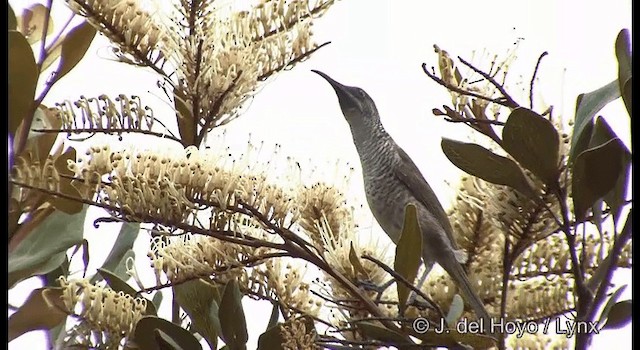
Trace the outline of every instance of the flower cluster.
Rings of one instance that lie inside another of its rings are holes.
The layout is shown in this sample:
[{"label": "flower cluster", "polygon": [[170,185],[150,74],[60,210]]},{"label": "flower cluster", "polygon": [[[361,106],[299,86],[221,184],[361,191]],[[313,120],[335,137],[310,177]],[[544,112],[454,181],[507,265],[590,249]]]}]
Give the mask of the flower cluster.
[{"label": "flower cluster", "polygon": [[58,279],[63,290],[62,301],[68,313],[76,315],[85,323],[89,325],[92,332],[101,332],[104,339],[108,339],[111,344],[118,344],[122,338],[131,335],[137,322],[145,313],[147,300],[143,298],[134,298],[121,292],[116,292],[108,288],[92,285],[87,279],[69,281],[63,276]]}]

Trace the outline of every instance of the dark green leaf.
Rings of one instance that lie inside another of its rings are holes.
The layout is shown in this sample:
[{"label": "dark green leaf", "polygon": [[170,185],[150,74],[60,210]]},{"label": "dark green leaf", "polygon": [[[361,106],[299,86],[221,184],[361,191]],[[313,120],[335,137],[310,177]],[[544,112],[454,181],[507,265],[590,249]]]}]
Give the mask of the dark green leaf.
[{"label": "dark green leaf", "polygon": [[176,110],[176,115],[180,137],[184,144],[191,144],[195,142],[196,128],[191,110],[188,105],[186,98],[183,94],[174,91],[174,106]]},{"label": "dark green leaf", "polygon": [[632,72],[631,49],[631,43],[628,29],[622,29],[617,37],[615,45],[615,51],[618,62],[618,80],[619,86],[624,103],[630,117],[632,114]]},{"label": "dark green leaf", "polygon": [[[412,284],[415,279],[421,262],[422,250],[422,235],[417,217],[417,210],[414,204],[408,204],[405,208],[404,223],[400,238],[396,247],[394,266],[395,271]],[[396,282],[399,304],[399,308],[402,314],[404,310],[407,299],[410,293],[410,289],[405,284],[400,282]]]},{"label": "dark green leaf", "polygon": [[176,324],[155,316],[145,316],[140,319],[136,325],[133,337],[134,342],[142,350],[159,350],[161,345],[157,341],[157,331],[161,331],[166,336],[165,340],[169,339],[177,346],[182,349],[197,350],[203,349],[196,338],[188,331]]},{"label": "dark green leaf", "polygon": [[619,287],[618,287],[611,295],[607,301],[602,311],[598,322],[599,326],[601,328],[607,319],[611,309],[625,289],[626,289],[627,285],[623,285]]},{"label": "dark green leaf", "polygon": [[283,345],[284,339],[282,335],[282,329],[281,331],[282,323],[275,325],[267,330],[259,336],[257,347],[258,350],[277,350],[284,349]]},{"label": "dark green leaf", "polygon": [[617,80],[617,79],[598,89],[588,93],[579,95],[577,99],[575,122],[571,144],[571,149],[569,155],[571,161],[578,155],[582,151],[575,148],[576,144],[586,126],[601,109],[610,102],[620,97],[620,91]]},{"label": "dark green leaf", "polygon": [[441,145],[444,153],[451,162],[456,166],[469,174],[495,184],[508,186],[513,188],[528,197],[535,198],[535,194],[524,174],[518,165],[511,159],[497,155],[482,146],[475,144],[465,143],[449,139],[443,138]]},{"label": "dark green leaf", "polygon": [[[115,242],[110,252],[104,262],[101,268],[111,271],[116,272],[117,268],[124,263],[123,258],[128,251],[131,250],[140,230],[140,223],[123,223]],[[92,280],[92,284],[101,280],[101,278],[96,274]]]},{"label": "dark green leaf", "polygon": [[608,313],[608,317],[603,329],[618,329],[628,324],[632,319],[632,300],[624,300],[613,305]]},{"label": "dark green leaf", "polygon": [[[98,271],[106,281],[110,288],[117,292],[121,292],[135,298],[136,297],[143,298],[137,294],[136,290],[119,277],[112,272],[101,268],[99,268]],[[149,300],[147,299],[145,315],[157,315],[157,311],[154,304]]]},{"label": "dark green leaf", "polygon": [[624,145],[617,137],[604,144],[587,150],[582,153],[577,157],[573,166],[572,189],[572,194],[575,214],[578,219],[583,219],[588,209],[599,199],[613,189],[621,172],[624,154]]},{"label": "dark green leaf", "polygon": [[159,329],[154,329],[155,340],[158,345],[158,350],[185,350],[181,346],[174,341],[168,334]]},{"label": "dark green leaf", "polygon": [[8,101],[8,110],[9,132],[14,134],[20,124],[27,116],[34,104],[35,93],[39,72],[30,45],[25,37],[19,31],[10,30],[8,34]]},{"label": "dark green leaf", "polygon": [[378,340],[386,343],[393,346],[401,345],[414,344],[409,337],[380,325],[374,323],[368,322],[358,322],[357,325],[358,329],[368,338]]},{"label": "dark green leaf", "polygon": [[54,83],[58,81],[73,69],[80,61],[84,56],[94,38],[96,31],[91,24],[85,21],[85,22],[70,30],[64,39],[61,50],[61,57],[53,82]]},{"label": "dark green leaf", "polygon": [[357,275],[361,275],[366,276],[366,272],[360,261],[360,260],[353,246],[353,242],[350,242],[349,260],[354,271]]},{"label": "dark green leaf", "polygon": [[[33,290],[23,305],[14,313],[8,318],[8,340],[9,342],[25,333],[35,330],[44,329],[50,329],[58,325],[66,319],[67,315],[55,306],[50,304],[47,300],[59,299],[62,295],[62,288],[42,288]],[[46,292],[49,299],[44,296]]]},{"label": "dark green leaf", "polygon": [[82,244],[83,252],[83,263],[84,267],[83,274],[83,278],[85,278],[88,267],[89,259],[90,261],[89,250],[89,244],[88,240],[84,239],[83,238]]},{"label": "dark green leaf", "polygon": [[559,167],[559,135],[552,123],[543,117],[531,110],[524,108],[516,108],[510,115],[502,131],[503,141],[503,147],[520,165],[529,170],[546,184],[549,186],[554,186],[558,183]]},{"label": "dark green leaf", "polygon": [[214,297],[219,293],[217,287],[210,284],[201,279],[197,279],[173,286],[175,296],[178,303],[190,317],[193,327],[199,334],[203,336],[212,349],[217,348],[218,328],[219,321],[217,313],[206,312],[212,310],[212,304],[216,304],[215,308],[217,309],[217,303]]},{"label": "dark green leaf", "polygon": [[[83,236],[84,222],[88,206],[84,206],[82,211],[74,215],[70,215],[57,211],[50,215],[23,240],[18,245],[9,255],[8,268],[10,286],[25,278],[33,276],[35,272],[28,272],[36,269],[38,274],[43,274],[51,271],[59,266],[64,261],[66,249],[82,243]],[[47,268],[43,269],[44,264]]]},{"label": "dark green leaf", "polygon": [[159,291],[157,291],[154,295],[152,299],[153,304],[155,305],[156,309],[159,309],[162,303],[163,299],[163,294]]},{"label": "dark green leaf", "polygon": [[[629,183],[629,174],[631,159],[631,154],[625,145],[621,145],[623,149],[623,158],[620,171],[620,174],[613,189],[604,196],[604,200],[609,206],[615,222],[617,224],[621,211],[626,199],[628,185]],[[613,131],[604,118],[598,117],[596,120],[595,125],[589,146],[591,148],[601,145],[617,137],[616,133]]]},{"label": "dark green leaf", "polygon": [[236,280],[231,280],[226,284],[221,302],[219,306],[218,316],[220,321],[222,340],[232,349],[240,349],[244,347],[248,339],[247,328],[244,311],[242,305],[242,294]]},{"label": "dark green leaf", "polygon": [[266,330],[268,330],[276,325],[279,319],[280,312],[280,308],[278,303],[276,302],[272,302],[272,310],[268,323]]}]

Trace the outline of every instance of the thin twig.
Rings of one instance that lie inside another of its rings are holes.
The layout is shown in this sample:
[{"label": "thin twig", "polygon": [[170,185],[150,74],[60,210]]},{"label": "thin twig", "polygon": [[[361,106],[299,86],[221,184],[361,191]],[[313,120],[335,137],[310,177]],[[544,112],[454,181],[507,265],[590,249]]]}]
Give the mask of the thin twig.
[{"label": "thin twig", "polygon": [[521,107],[510,95],[506,90],[503,85],[499,83],[492,77],[488,74],[477,68],[472,64],[458,55],[458,59],[464,64],[470,68],[475,72],[480,75],[496,87],[503,97],[503,103],[500,104],[510,108],[516,108]]},{"label": "thin twig", "polygon": [[423,293],[420,289],[416,287],[404,277],[382,262],[368,255],[363,255],[362,258],[373,262],[381,268],[391,275],[398,281],[404,284],[419,296],[429,303],[433,309],[437,312],[442,319],[446,318],[442,310],[430,297]]},{"label": "thin twig", "polygon": [[542,58],[549,54],[545,50],[539,57],[535,66],[535,67],[530,83],[530,91],[529,95],[530,107],[533,111],[533,95],[534,83]]},{"label": "thin twig", "polygon": [[504,98],[493,98],[482,95],[477,93],[462,89],[456,86],[450,84],[438,77],[434,74],[430,73],[427,67],[426,63],[423,63],[422,68],[426,75],[433,80],[439,84],[443,86],[449,90],[459,93],[463,95],[469,96],[484,100],[501,105],[506,106]]},{"label": "thin twig", "polygon": [[180,139],[174,136],[168,134],[164,134],[159,132],[155,132],[148,130],[141,129],[121,128],[83,128],[77,129],[31,129],[31,131],[42,133],[67,133],[71,134],[90,133],[118,134],[122,133],[135,134],[142,134],[154,136],[165,139],[168,139],[176,142],[181,143]]}]

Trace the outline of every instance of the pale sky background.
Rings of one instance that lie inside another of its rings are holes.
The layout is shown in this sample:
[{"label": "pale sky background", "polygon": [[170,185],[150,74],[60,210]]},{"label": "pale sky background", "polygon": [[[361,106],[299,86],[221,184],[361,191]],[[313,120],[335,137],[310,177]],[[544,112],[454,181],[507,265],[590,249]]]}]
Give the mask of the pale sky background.
[{"label": "pale sky background", "polygon": [[[269,81],[246,108],[242,116],[227,126],[227,140],[244,149],[249,132],[253,140],[264,141],[265,145],[282,144],[282,154],[320,165],[340,159],[356,168],[349,187],[352,197],[364,203],[360,165],[347,124],[340,111],[335,93],[325,81],[309,70],[319,69],[343,84],[362,87],[375,100],[385,128],[414,160],[445,206],[449,207],[454,191],[445,181],[455,185],[461,174],[442,154],[439,143],[442,137],[468,140],[468,128],[448,123],[430,113],[431,109],[450,103],[449,93],[422,73],[422,62],[434,67],[437,58],[432,45],[437,44],[452,55],[472,59],[472,52],[497,54],[503,57],[519,40],[518,57],[511,71],[511,86],[522,80],[527,88],[536,60],[544,50],[550,53],[542,62],[540,73],[544,80],[536,85],[547,103],[555,105],[554,114],[572,117],[576,95],[596,89],[618,76],[613,44],[620,29],[631,28],[631,0],[595,1],[565,0],[520,1],[514,0],[390,1],[374,0],[343,0],[334,5],[325,16],[317,20],[314,29],[316,42],[332,41],[305,62]],[[92,45],[83,61],[51,90],[45,104],[86,96],[127,94],[141,96],[143,103],[153,107],[156,116],[169,112],[160,90],[154,86],[158,78],[148,71],[106,60],[108,43],[101,35]],[[90,272],[100,266],[120,228],[105,224],[90,234]],[[630,139],[629,119],[619,99],[602,111],[616,132],[628,146]],[[614,347],[621,350],[631,348],[631,326],[594,337],[593,348]],[[249,348],[253,348],[269,317],[270,305],[249,302],[246,306],[265,311],[252,311],[248,320],[257,331],[250,331]],[[33,331],[10,343],[9,349],[44,348],[43,335]],[[9,291],[9,303],[19,306],[38,282],[28,280]],[[369,214],[361,226],[365,234],[384,235]],[[148,266],[145,247],[147,239],[140,239],[136,244],[139,267]],[[631,272],[626,270],[616,274],[617,283],[631,283]],[[125,136],[125,142],[141,144],[140,140]],[[631,298],[630,285],[620,299]],[[15,10],[25,2],[9,1]],[[89,228],[97,215],[94,211],[87,222]],[[529,104],[522,94],[519,100],[523,105]],[[169,305],[166,297],[163,309]]]}]

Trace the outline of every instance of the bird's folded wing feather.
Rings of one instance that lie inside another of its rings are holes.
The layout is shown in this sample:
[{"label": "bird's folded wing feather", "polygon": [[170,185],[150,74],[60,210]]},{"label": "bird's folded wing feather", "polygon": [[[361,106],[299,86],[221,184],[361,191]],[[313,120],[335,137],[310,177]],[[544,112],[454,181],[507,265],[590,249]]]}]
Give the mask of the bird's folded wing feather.
[{"label": "bird's folded wing feather", "polygon": [[452,245],[453,250],[458,248],[452,234],[452,229],[448,218],[437,197],[417,167],[406,153],[406,152],[397,146],[398,154],[401,159],[400,165],[395,167],[395,175],[399,180],[416,198],[430,212],[443,228]]}]

